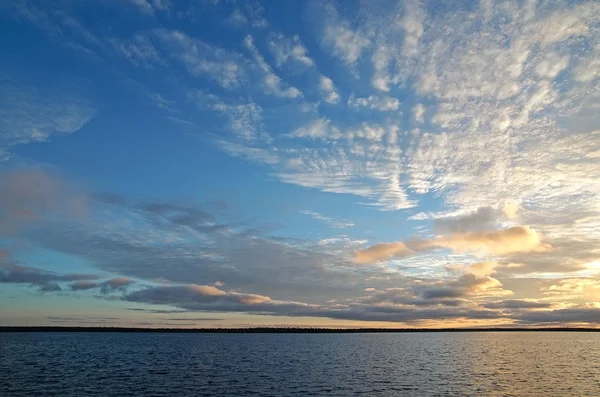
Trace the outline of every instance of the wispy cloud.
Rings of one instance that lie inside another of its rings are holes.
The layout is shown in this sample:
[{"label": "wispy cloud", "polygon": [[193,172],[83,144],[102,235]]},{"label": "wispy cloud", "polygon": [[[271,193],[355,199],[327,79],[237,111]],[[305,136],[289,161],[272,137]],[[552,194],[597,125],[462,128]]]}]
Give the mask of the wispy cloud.
[{"label": "wispy cloud", "polygon": [[308,52],[300,40],[299,36],[296,35],[289,38],[279,33],[272,33],[269,37],[269,49],[275,59],[277,67],[281,67],[287,64],[295,65],[293,64],[299,64],[305,67],[309,67],[314,65],[314,61],[309,57]]},{"label": "wispy cloud", "polygon": [[142,13],[152,14],[156,11],[167,11],[169,8],[170,0],[127,0],[131,3],[137,7]]},{"label": "wispy cloud", "polygon": [[288,86],[282,82],[281,78],[275,74],[259,52],[254,43],[252,36],[247,35],[244,41],[246,47],[250,52],[254,58],[259,68],[264,73],[263,86],[267,94],[273,95],[286,98],[294,98],[301,97],[302,93],[296,88],[292,86]]},{"label": "wispy cloud", "polygon": [[24,144],[32,142],[42,142],[49,139],[54,135],[64,135],[76,132],[91,120],[96,113],[96,109],[87,101],[75,93],[62,92],[49,92],[18,84],[9,80],[1,80],[0,85],[2,92],[0,96],[0,148],[4,149],[7,154],[10,147],[19,144]]},{"label": "wispy cloud", "polygon": [[164,64],[164,61],[149,38],[140,34],[136,34],[129,40],[123,40],[114,38],[109,40],[110,42],[117,53],[124,57],[134,65],[146,68],[151,68],[156,65]]},{"label": "wispy cloud", "polygon": [[313,219],[317,220],[322,221],[328,224],[333,228],[342,229],[354,226],[354,223],[346,221],[339,221],[321,214],[310,210],[302,210],[301,213],[305,215],[311,216]]},{"label": "wispy cloud", "polygon": [[182,62],[189,72],[193,75],[202,75],[210,79],[214,80],[225,89],[231,89],[239,86],[246,77],[245,69],[246,65],[246,60],[240,54],[210,45],[200,40],[191,38],[186,34],[180,31],[170,31],[163,29],[158,29],[154,33],[171,52],[171,56]]}]

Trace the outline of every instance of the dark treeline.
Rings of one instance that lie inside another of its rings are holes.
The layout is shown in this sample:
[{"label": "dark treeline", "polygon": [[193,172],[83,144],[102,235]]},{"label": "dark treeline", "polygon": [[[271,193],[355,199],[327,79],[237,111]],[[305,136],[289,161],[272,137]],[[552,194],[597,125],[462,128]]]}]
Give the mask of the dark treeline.
[{"label": "dark treeline", "polygon": [[449,332],[600,332],[600,329],[588,328],[559,328],[555,327],[549,328],[448,328],[432,329],[422,328],[418,329],[376,328],[300,328],[292,327],[284,328],[266,327],[244,328],[153,328],[121,327],[80,327],[58,326],[0,326],[0,332],[111,332],[134,333],[421,333],[426,332],[430,333]]}]

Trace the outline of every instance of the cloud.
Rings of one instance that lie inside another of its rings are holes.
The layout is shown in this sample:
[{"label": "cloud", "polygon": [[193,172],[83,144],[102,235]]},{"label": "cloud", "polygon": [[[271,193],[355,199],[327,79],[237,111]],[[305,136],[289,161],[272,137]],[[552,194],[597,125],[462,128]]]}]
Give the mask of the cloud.
[{"label": "cloud", "polygon": [[414,106],[412,110],[414,120],[418,123],[423,123],[424,121],[424,116],[426,109],[424,105],[419,103]]},{"label": "cloud", "polygon": [[23,167],[19,168],[10,168],[0,171],[0,231],[0,235],[11,235],[28,226],[44,220],[51,215],[58,216],[65,220],[80,217],[86,206],[85,197],[79,193],[75,187],[64,182],[62,178],[46,169],[38,167]]},{"label": "cloud", "polygon": [[135,280],[125,277],[116,277],[100,283],[100,289],[103,294],[107,294],[118,290],[125,291],[127,287],[133,284]]},{"label": "cloud", "polygon": [[39,286],[44,291],[56,290],[56,283],[61,282],[69,282],[74,281],[76,282],[99,279],[99,275],[89,274],[80,274],[76,273],[64,274],[60,274],[37,268],[21,265],[9,257],[5,257],[0,260],[0,283],[6,283],[27,284]]},{"label": "cloud", "polygon": [[[85,126],[93,117],[96,113],[96,109],[86,99],[75,93],[64,91],[35,88],[19,84],[13,79],[0,79],[0,153],[5,152],[0,161],[10,157],[8,152],[9,148],[16,145],[46,141],[56,135],[65,135],[75,133]],[[69,87],[69,83],[65,82],[63,87]]]},{"label": "cloud", "polygon": [[415,254],[415,251],[409,248],[402,242],[395,242],[393,243],[380,243],[363,250],[357,251],[355,254],[355,259],[358,264],[367,264],[386,259],[407,257]]},{"label": "cloud", "polygon": [[319,90],[322,94],[325,101],[329,103],[336,104],[340,99],[340,95],[337,91],[333,82],[331,79],[325,76],[321,76],[319,80]]},{"label": "cloud", "polygon": [[416,56],[419,52],[419,42],[424,32],[424,28],[423,24],[424,20],[424,13],[419,1],[406,1],[404,9],[404,16],[400,19],[399,24],[404,31],[403,53],[407,56]]},{"label": "cloud", "polygon": [[474,212],[461,216],[450,217],[437,219],[435,221],[435,228],[440,231],[453,233],[487,229],[491,226],[494,226],[497,219],[498,211],[491,207],[481,207]]},{"label": "cloud", "polygon": [[62,289],[59,284],[55,283],[47,283],[46,284],[42,284],[39,288],[40,292],[57,292],[62,290]]},{"label": "cloud", "polygon": [[440,248],[448,248],[456,252],[481,252],[499,255],[524,252],[545,252],[550,250],[551,246],[541,242],[541,235],[527,226],[517,226],[506,229],[493,231],[467,232],[441,236],[428,240],[410,240],[406,242],[385,243],[377,244],[366,249],[355,253],[356,262],[361,264],[368,263],[413,255],[419,252]]},{"label": "cloud", "polygon": [[175,30],[171,31],[164,29],[158,29],[153,32],[170,53],[172,57],[180,61],[192,75],[202,75],[217,82],[222,87],[226,89],[232,89],[238,87],[246,78],[246,72],[245,70],[248,66],[247,60],[241,55],[235,52],[210,45],[200,40],[191,38],[186,34],[180,31]]},{"label": "cloud", "polygon": [[135,66],[142,67],[150,69],[157,65],[160,65],[165,63],[149,38],[140,34],[136,34],[129,40],[111,39],[110,41],[115,51],[119,54],[124,57]]},{"label": "cloud", "polygon": [[305,68],[314,66],[314,62],[308,55],[308,51],[302,43],[298,35],[295,35],[291,37],[286,37],[280,33],[271,33],[269,36],[269,50],[275,59],[277,68],[281,68],[283,65],[287,64],[298,67],[299,66]]},{"label": "cloud", "polygon": [[335,127],[330,127],[330,121],[326,119],[317,119],[304,126],[297,129],[292,133],[292,136],[300,138],[319,138],[323,139],[331,136],[331,133],[335,134],[336,132]]},{"label": "cloud", "polygon": [[[196,120],[175,88],[205,85],[222,97],[187,96],[198,102],[202,120],[219,119],[213,138],[220,149],[232,156],[264,166],[271,178],[324,192],[354,195],[350,199],[372,209],[396,211],[383,217],[382,228],[369,234],[370,244],[385,240],[388,222],[399,222],[413,212],[397,211],[418,206],[417,220],[421,237],[370,246],[359,236],[318,236],[313,239],[286,238],[269,228],[210,210],[204,204],[149,201],[85,194],[53,173],[29,171],[21,176],[8,171],[0,176],[0,220],[2,232],[18,242],[78,256],[110,274],[167,282],[214,286],[225,294],[218,303],[185,302],[187,310],[233,310],[335,318],[415,321],[419,319],[478,318],[512,321],[531,310],[572,307],[597,300],[598,224],[596,171],[600,139],[596,129],[599,9],[594,1],[576,3],[481,3],[459,13],[455,4],[432,11],[418,2],[374,6],[365,1],[352,8],[354,15],[342,15],[346,7],[324,7],[320,45],[352,70],[350,77],[336,62],[319,71],[309,35],[253,34],[239,50],[240,40],[217,45],[193,37],[184,22],[181,32],[163,29],[102,38],[65,12],[27,3],[19,13],[19,21],[30,21],[55,38],[111,59],[116,52],[133,64],[162,74],[161,92],[151,91],[153,104],[182,120]],[[75,89],[29,88],[2,76],[6,105],[0,153],[7,158],[15,145],[46,140],[57,134],[68,134],[85,125],[96,109]],[[233,10],[231,21],[248,29],[268,26],[263,8],[249,4],[227,5],[224,18]],[[52,291],[77,281],[38,268],[36,290]],[[91,279],[99,292],[125,289],[131,295],[144,283],[113,285],[103,279]],[[226,296],[251,290],[271,300],[253,306]],[[22,270],[3,265],[3,277],[37,273],[34,269],[12,261]],[[304,214],[331,225],[351,225],[308,210]],[[351,251],[360,248],[355,259],[361,264],[392,258],[403,260],[355,267]],[[522,285],[512,300],[498,300],[512,284]],[[137,1],[143,9],[159,10],[159,1]],[[164,22],[181,21],[192,14],[172,13]],[[301,98],[292,85],[306,90],[306,102],[284,100]],[[182,66],[189,74],[177,77],[168,66]],[[87,222],[71,222],[71,214],[85,213]],[[344,106],[328,106],[355,91]],[[97,32],[116,32],[110,24]],[[428,236],[430,223],[438,236]],[[37,104],[21,106],[16,99]],[[201,288],[194,295],[211,295]],[[144,18],[146,27],[156,19]],[[222,279],[228,289],[214,283]]]},{"label": "cloud", "polygon": [[541,311],[531,311],[522,313],[517,316],[518,320],[524,323],[556,323],[560,324],[571,323],[600,324],[600,309],[597,308],[582,307],[578,308],[572,308]]},{"label": "cloud", "polygon": [[324,216],[320,213],[309,210],[302,210],[301,213],[305,215],[311,216],[313,219],[318,220],[325,222],[334,228],[342,229],[344,228],[353,227],[354,223],[346,221],[337,221],[330,217]]},{"label": "cloud", "polygon": [[248,20],[246,16],[244,15],[240,9],[236,7],[232,12],[226,21],[230,24],[235,27],[240,27],[245,25],[248,24]]},{"label": "cloud", "polygon": [[525,300],[509,299],[500,301],[490,302],[483,304],[483,307],[490,309],[544,309],[551,308],[552,304],[544,302],[539,302],[531,300]]},{"label": "cloud", "polygon": [[322,42],[325,47],[331,48],[333,55],[339,58],[348,65],[353,65],[359,58],[364,49],[371,44],[367,38],[359,32],[350,29],[346,23],[332,19],[326,22]]},{"label": "cloud", "polygon": [[[85,259],[107,273],[148,280],[161,279],[176,283],[193,282],[200,284],[211,284],[218,280],[233,289],[253,287],[267,294],[275,294],[281,299],[295,299],[310,291],[315,291],[315,295],[322,296],[327,291],[348,290],[355,287],[347,282],[352,274],[337,273],[334,278],[325,268],[334,266],[340,269],[351,266],[345,257],[350,251],[350,247],[340,246],[333,253],[317,242],[266,236],[261,227],[253,227],[245,222],[228,223],[223,221],[218,213],[210,212],[202,206],[178,204],[158,201],[143,201],[128,199],[112,194],[98,194],[90,197],[91,205],[98,210],[92,213],[103,215],[93,221],[64,227],[60,224],[44,224],[21,235],[29,241],[45,248]],[[102,288],[102,282],[98,282],[98,287]],[[277,275],[272,274],[278,268]]]},{"label": "cloud", "polygon": [[[546,238],[545,241],[552,246],[552,250],[543,250],[535,252],[523,253],[516,253],[508,255],[501,259],[504,266],[507,266],[504,271],[511,274],[544,274],[553,273],[556,275],[564,275],[574,272],[583,271],[589,266],[593,269],[593,262],[600,260],[600,248],[595,238],[591,237],[581,236],[573,238],[574,237],[567,237],[550,239]],[[512,265],[517,265],[519,266],[509,267]]]},{"label": "cloud", "polygon": [[[494,228],[498,226],[503,222],[515,219],[520,208],[516,202],[512,201],[507,201],[503,206],[497,207],[481,207],[473,212],[452,216],[446,216],[436,217],[434,221],[434,226],[436,230],[443,232],[449,232],[454,233],[476,231],[482,231]],[[413,218],[418,218],[418,215]]]},{"label": "cloud", "polygon": [[244,44],[253,56],[259,69],[263,72],[263,86],[267,94],[285,98],[294,98],[301,97],[302,93],[296,88],[292,86],[289,86],[285,88],[286,84],[282,82],[281,78],[275,74],[259,52],[254,43],[252,36],[247,35],[244,40]]},{"label": "cloud", "polygon": [[251,103],[235,105],[232,105],[221,103],[213,105],[213,109],[216,110],[227,117],[229,121],[228,125],[231,130],[235,132],[238,137],[247,140],[253,140],[261,133],[262,113],[262,108],[255,103]]},{"label": "cloud", "polygon": [[263,108],[255,102],[250,99],[243,101],[224,101],[214,95],[199,90],[190,94],[190,98],[195,100],[199,110],[215,113],[226,120],[225,129],[235,134],[234,139],[239,140],[247,141],[266,140],[269,138],[263,124]]},{"label": "cloud", "polygon": [[446,247],[458,252],[471,251],[481,251],[499,255],[510,253],[527,252],[541,252],[548,251],[552,248],[547,244],[541,243],[541,235],[527,226],[517,226],[506,229],[488,232],[474,232],[460,233],[453,235],[439,237],[429,242],[425,242],[420,246],[433,247]]},{"label": "cloud", "polygon": [[174,304],[182,308],[193,308],[198,309],[202,307],[209,311],[213,305],[216,310],[225,310],[229,305],[233,309],[242,305],[248,305],[263,304],[272,300],[268,297],[255,294],[247,294],[222,290],[214,286],[208,285],[202,285],[190,284],[183,286],[167,286],[149,287],[145,289],[133,292],[123,297],[123,299],[131,302],[135,302],[159,304]]},{"label": "cloud", "polygon": [[226,142],[222,141],[219,145],[221,149],[233,156],[238,157],[244,158],[249,160],[272,165],[279,163],[279,159],[277,155],[264,148],[252,147],[234,143],[230,142]]},{"label": "cloud", "polygon": [[351,95],[347,102],[347,106],[355,108],[367,108],[372,110],[376,110],[384,112],[389,111],[394,111],[398,110],[400,106],[400,102],[397,98],[387,97],[371,96],[364,98],[357,98]]},{"label": "cloud", "polygon": [[138,7],[141,12],[148,14],[154,14],[155,10],[166,11],[169,9],[169,0],[128,0],[133,4]]},{"label": "cloud", "polygon": [[93,281],[76,281],[70,285],[70,289],[74,291],[79,291],[93,289],[99,286],[98,285],[97,283]]},{"label": "cloud", "polygon": [[207,286],[188,285],[184,286],[152,287],[123,296],[123,300],[141,303],[170,304],[190,312],[211,312],[215,311],[228,312],[241,312],[256,313],[277,316],[295,316],[367,321],[414,322],[429,319],[469,318],[501,318],[506,316],[496,311],[456,307],[451,301],[446,300],[424,305],[433,307],[424,309],[418,300],[409,306],[386,303],[369,303],[359,302],[331,307],[297,302],[275,301],[265,296],[220,290],[205,290]]}]

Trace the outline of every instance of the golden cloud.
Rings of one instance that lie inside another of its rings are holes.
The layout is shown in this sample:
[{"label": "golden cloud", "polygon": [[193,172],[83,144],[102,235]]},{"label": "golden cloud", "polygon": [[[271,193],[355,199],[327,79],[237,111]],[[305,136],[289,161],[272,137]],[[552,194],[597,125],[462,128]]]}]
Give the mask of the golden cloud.
[{"label": "golden cloud", "polygon": [[446,236],[441,236],[427,240],[413,240],[405,242],[381,243],[355,253],[355,259],[358,264],[365,264],[395,258],[400,258],[412,255],[419,252],[440,248],[447,248],[457,252],[483,252],[498,255],[529,252],[542,252],[549,251],[552,247],[541,242],[542,235],[528,226],[516,226],[507,229],[492,231],[458,233]]}]

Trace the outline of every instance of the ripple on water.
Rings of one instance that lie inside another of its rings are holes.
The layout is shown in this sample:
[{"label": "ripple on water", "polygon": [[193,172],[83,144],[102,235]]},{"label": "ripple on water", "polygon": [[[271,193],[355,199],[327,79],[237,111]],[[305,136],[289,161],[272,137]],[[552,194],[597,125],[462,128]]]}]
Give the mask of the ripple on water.
[{"label": "ripple on water", "polygon": [[0,396],[52,395],[59,396],[168,396],[268,396],[281,397],[304,396],[546,396],[600,396],[600,333],[443,333],[397,334],[188,334],[0,333]]}]

